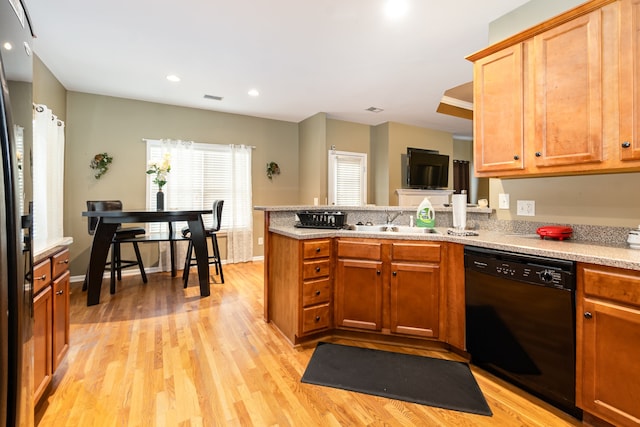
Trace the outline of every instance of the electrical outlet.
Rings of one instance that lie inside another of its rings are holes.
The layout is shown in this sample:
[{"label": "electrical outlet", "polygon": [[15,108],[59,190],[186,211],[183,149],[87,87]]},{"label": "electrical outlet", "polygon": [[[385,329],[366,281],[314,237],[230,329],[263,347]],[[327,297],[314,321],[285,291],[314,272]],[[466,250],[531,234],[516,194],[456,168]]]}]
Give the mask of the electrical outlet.
[{"label": "electrical outlet", "polygon": [[529,200],[518,200],[517,203],[517,215],[522,216],[535,216],[535,201]]},{"label": "electrical outlet", "polygon": [[500,193],[499,196],[499,209],[509,209],[510,205],[509,194],[504,193]]},{"label": "electrical outlet", "polygon": [[263,237],[258,237],[258,245],[263,245],[264,243]]}]

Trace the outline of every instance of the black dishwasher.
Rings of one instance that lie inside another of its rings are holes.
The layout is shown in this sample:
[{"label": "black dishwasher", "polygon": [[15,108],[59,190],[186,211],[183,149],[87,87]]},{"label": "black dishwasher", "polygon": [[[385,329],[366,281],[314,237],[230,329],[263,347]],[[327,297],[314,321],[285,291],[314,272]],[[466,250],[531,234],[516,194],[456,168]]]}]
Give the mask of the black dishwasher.
[{"label": "black dishwasher", "polygon": [[474,247],[465,247],[466,347],[471,356],[472,363],[514,384],[572,415],[581,419],[581,412],[575,405],[575,262]]}]

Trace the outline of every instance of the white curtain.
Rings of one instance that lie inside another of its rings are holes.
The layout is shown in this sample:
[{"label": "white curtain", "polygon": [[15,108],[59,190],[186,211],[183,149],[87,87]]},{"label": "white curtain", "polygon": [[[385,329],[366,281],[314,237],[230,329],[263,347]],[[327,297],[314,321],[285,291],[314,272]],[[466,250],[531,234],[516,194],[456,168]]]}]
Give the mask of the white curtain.
[{"label": "white curtain", "polygon": [[233,205],[232,210],[234,213],[230,220],[229,228],[227,236],[227,262],[234,263],[251,261],[253,257],[253,237],[251,167],[251,160],[252,148],[244,145],[231,145],[231,193],[237,195],[244,195],[241,197],[233,197],[230,201]]},{"label": "white curtain", "polygon": [[37,249],[47,245],[47,242],[51,242],[63,237],[63,211],[64,159],[65,139],[64,134],[65,126],[63,121],[57,119],[50,109],[43,105],[36,105],[34,115],[33,168],[34,214],[34,247]]}]

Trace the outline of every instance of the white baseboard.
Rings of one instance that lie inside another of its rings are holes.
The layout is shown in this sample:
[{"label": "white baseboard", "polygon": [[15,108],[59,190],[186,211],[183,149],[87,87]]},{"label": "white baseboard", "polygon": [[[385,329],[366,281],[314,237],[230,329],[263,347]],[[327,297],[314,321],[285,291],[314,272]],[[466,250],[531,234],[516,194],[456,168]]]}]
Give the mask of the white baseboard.
[{"label": "white baseboard", "polygon": [[[123,270],[122,275],[123,277],[138,275],[140,274],[138,269],[130,269],[128,270]],[[85,275],[78,275],[74,276],[71,276],[70,281],[71,283],[84,282]],[[145,268],[145,273],[148,274],[162,272],[159,267],[152,267],[148,268]],[[257,256],[252,258],[252,262],[257,262],[264,261],[264,256]],[[103,278],[110,278],[110,272],[104,272]],[[222,260],[223,265],[227,264],[226,260]]]}]

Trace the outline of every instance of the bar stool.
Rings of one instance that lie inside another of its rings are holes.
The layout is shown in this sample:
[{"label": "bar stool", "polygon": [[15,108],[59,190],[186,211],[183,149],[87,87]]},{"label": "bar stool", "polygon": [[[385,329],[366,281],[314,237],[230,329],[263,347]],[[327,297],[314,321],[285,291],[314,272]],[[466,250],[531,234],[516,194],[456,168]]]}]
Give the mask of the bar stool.
[{"label": "bar stool", "polygon": [[[224,200],[215,200],[212,207],[213,215],[213,222],[211,227],[205,228],[205,235],[211,238],[212,254],[208,255],[208,259],[209,265],[213,264],[215,267],[216,275],[219,275],[222,284],[224,283],[224,279],[217,237],[216,233],[220,230],[221,224],[222,212]],[[184,288],[187,288],[190,267],[197,265],[196,259],[193,256],[193,243],[189,236],[190,236],[190,231],[188,227],[182,228],[182,233],[184,237],[189,238],[189,240],[183,273]]]},{"label": "bar stool", "polygon": [[[147,278],[137,242],[129,240],[146,233],[146,230],[142,227],[121,227],[119,226],[115,233],[111,243],[111,261],[106,262],[106,266],[110,271],[110,293],[115,295],[116,285],[116,275],[118,280],[122,280],[122,269],[131,267],[138,266],[142,277],[143,283],[147,283]],[[87,201],[87,211],[99,211],[122,210],[122,202],[118,200],[110,200],[106,201]],[[125,239],[132,243],[136,258],[136,260],[124,260],[121,256],[121,245]],[[98,223],[98,218],[94,217],[88,217],[88,233],[93,236]],[[86,275],[82,290],[87,290],[87,277]]]}]

